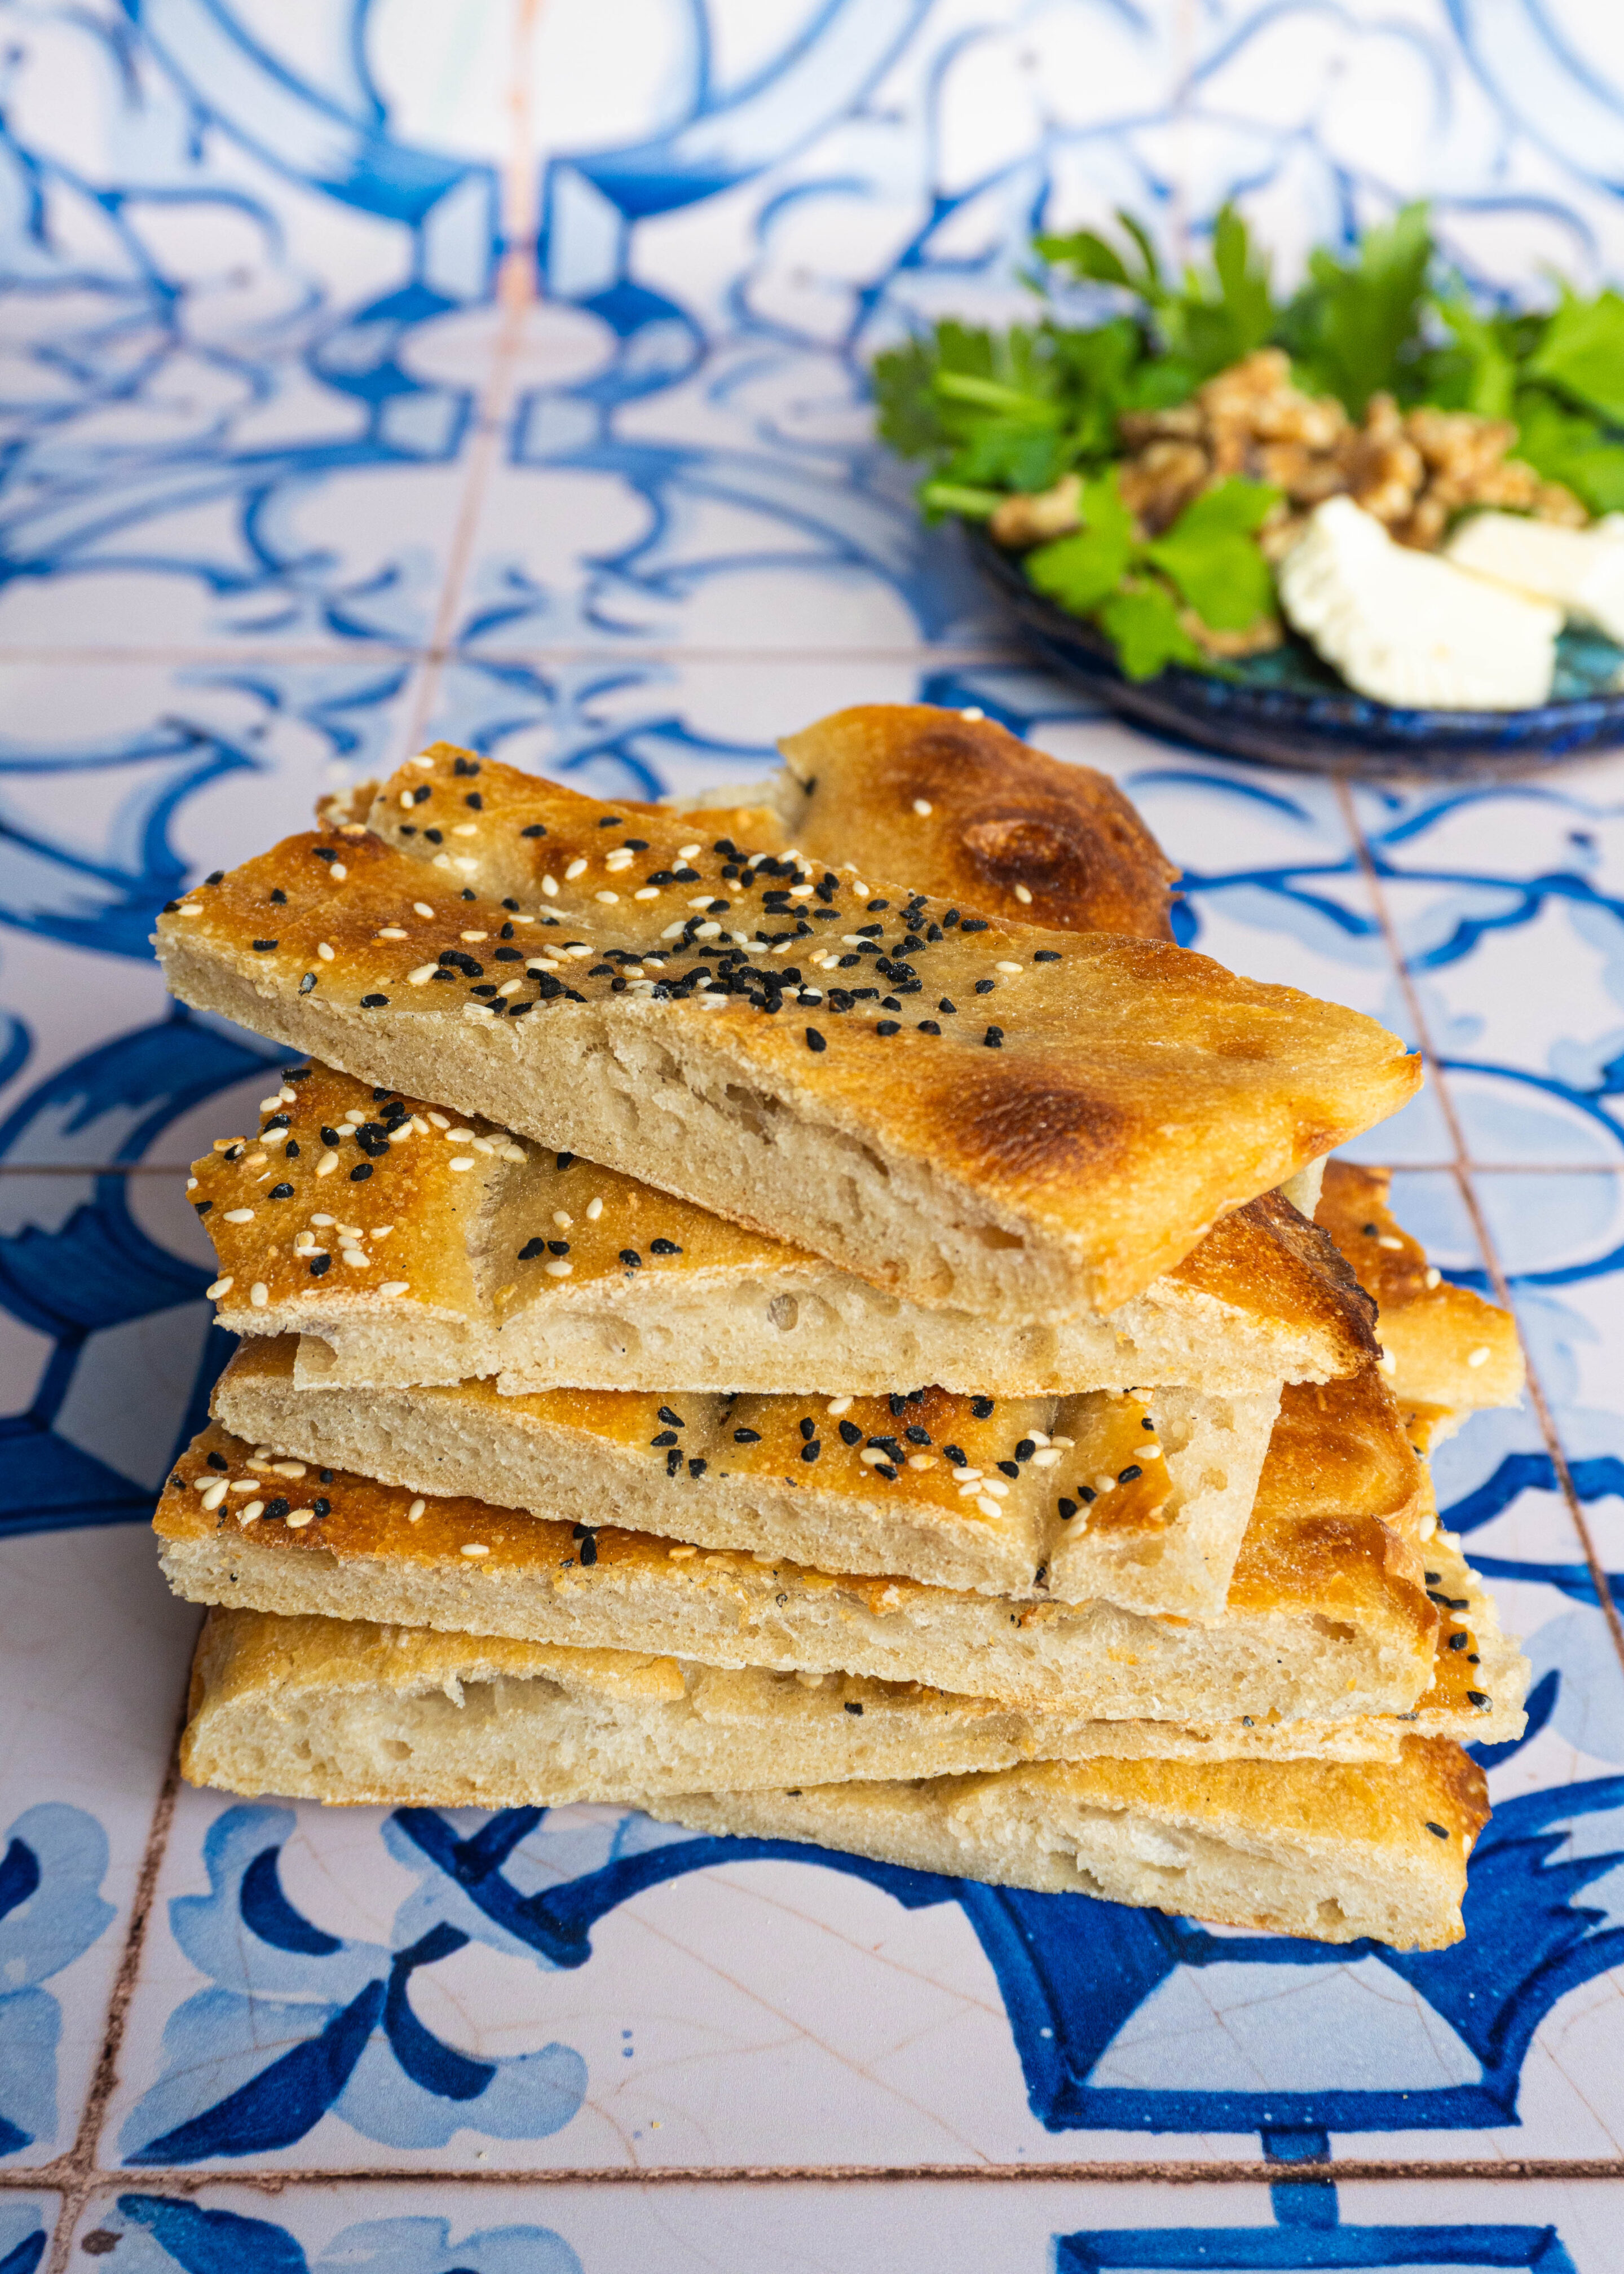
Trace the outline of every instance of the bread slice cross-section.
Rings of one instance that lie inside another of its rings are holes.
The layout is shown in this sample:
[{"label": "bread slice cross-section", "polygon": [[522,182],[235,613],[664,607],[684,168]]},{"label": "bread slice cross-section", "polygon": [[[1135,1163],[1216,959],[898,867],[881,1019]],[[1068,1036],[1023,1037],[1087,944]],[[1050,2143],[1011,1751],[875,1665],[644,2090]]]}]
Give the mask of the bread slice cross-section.
[{"label": "bread slice cross-section", "polygon": [[1184,1256],[1217,1221],[1402,1105],[1419,1081],[1419,1062],[1368,1018],[1290,990],[1248,982],[1166,942],[1018,927],[786,855],[756,858],[726,834],[707,843],[665,814],[631,813],[441,746],[400,771],[360,824],[295,838],[170,905],[155,936],[174,991],[347,1071],[594,1160],[811,1251],[898,1297],[998,1319],[1055,1319],[1125,1303]]}]

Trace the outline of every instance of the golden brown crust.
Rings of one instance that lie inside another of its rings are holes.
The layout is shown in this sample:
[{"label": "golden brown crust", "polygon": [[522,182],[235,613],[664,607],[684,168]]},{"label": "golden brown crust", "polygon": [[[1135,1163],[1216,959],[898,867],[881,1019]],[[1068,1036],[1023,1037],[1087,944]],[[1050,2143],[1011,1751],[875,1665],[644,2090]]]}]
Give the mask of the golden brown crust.
[{"label": "golden brown crust", "polygon": [[1257,1508],[1265,1515],[1367,1514],[1396,1520],[1414,1507],[1424,1488],[1424,1471],[1404,1429],[1404,1417],[1376,1366],[1371,1359],[1356,1372],[1325,1384],[1287,1385],[1259,1485]]},{"label": "golden brown crust", "polygon": [[1376,1354],[1375,1306],[1329,1238],[1304,1217],[1278,1190],[1264,1193],[1222,1219],[1165,1277],[1182,1290],[1214,1296],[1234,1310],[1290,1321],[1293,1326],[1311,1328],[1333,1344],[1338,1354],[1335,1374],[1349,1374]]},{"label": "golden brown crust", "polygon": [[1108,776],[1047,757],[991,720],[923,704],[870,704],[834,712],[779,744],[801,794],[785,801],[788,839],[816,861],[855,863],[861,877],[898,875],[914,889],[991,915],[1071,931],[1105,931],[1171,941],[1170,887],[1177,875],[1131,803]]},{"label": "golden brown crust", "polygon": [[[928,1304],[955,1300],[999,1316],[1115,1307],[1182,1258],[1216,1219],[1402,1103],[1419,1079],[1419,1064],[1371,1020],[1288,989],[1259,986],[1163,942],[1049,931],[978,919],[946,928],[928,900],[871,910],[833,871],[726,877],[726,849],[685,854],[687,824],[643,818],[441,747],[392,779],[372,817],[392,839],[344,831],[297,837],[173,906],[159,921],[159,951],[176,991],[372,1079],[437,1092],[456,1106],[656,1181],[725,1215],[790,1237],[862,1276]],[[686,925],[695,900],[726,900],[730,930],[767,944],[731,968]],[[881,923],[872,1005],[838,984],[862,973],[812,964],[816,929],[861,961]],[[855,1227],[830,1187],[865,1147],[885,1172],[862,1188],[880,1218]],[[415,802],[425,789],[447,821],[436,850]],[[659,1097],[681,1109],[680,1141],[654,1127]],[[815,928],[789,895],[802,889],[831,922]],[[801,972],[798,1001],[762,983]],[[616,1112],[584,1079],[614,1075]],[[731,992],[676,983],[703,969]]]},{"label": "golden brown crust", "polygon": [[1470,1411],[1517,1403],[1523,1383],[1523,1364],[1515,1321],[1509,1314],[1470,1290],[1446,1282],[1428,1262],[1425,1251],[1395,1219],[1387,1202],[1393,1171],[1334,1160],[1328,1163],[1315,1221],[1333,1239],[1379,1307],[1378,1334],[1385,1352],[1384,1371],[1401,1405]]}]

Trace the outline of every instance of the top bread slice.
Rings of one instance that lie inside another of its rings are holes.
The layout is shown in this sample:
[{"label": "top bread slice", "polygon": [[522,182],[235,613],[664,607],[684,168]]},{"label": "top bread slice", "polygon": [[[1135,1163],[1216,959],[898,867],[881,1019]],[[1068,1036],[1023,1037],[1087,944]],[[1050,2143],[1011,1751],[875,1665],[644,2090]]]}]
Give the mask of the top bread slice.
[{"label": "top bread slice", "polygon": [[1005,1324],[907,1304],[823,1261],[597,1164],[529,1146],[477,1117],[469,1123],[315,1065],[289,1073],[263,1103],[258,1139],[222,1140],[195,1165],[189,1193],[219,1257],[219,1321],[241,1336],[301,1333],[300,1381],[333,1386],[408,1387],[494,1376],[507,1396],[560,1388],[867,1396],[929,1383],[970,1395],[1039,1396],[1179,1383],[1216,1397],[1268,1393],[1282,1380],[1326,1380],[1374,1359],[1373,1311],[1333,1245],[1273,1193],[1224,1219],[1181,1264],[1116,1313],[1043,1324]]},{"label": "top bread slice", "polygon": [[170,906],[159,922],[158,950],[176,993],[342,1067],[581,1154],[816,1253],[909,1300],[1000,1318],[1059,1318],[1127,1301],[1186,1254],[1214,1222],[1400,1106],[1419,1081],[1419,1063],[1372,1020],[1292,990],[1244,981],[1170,945],[1096,932],[1069,938],[872,888],[792,855],[752,861],[727,835],[706,843],[664,813],[635,815],[440,745],[398,772],[361,825],[299,836]]}]

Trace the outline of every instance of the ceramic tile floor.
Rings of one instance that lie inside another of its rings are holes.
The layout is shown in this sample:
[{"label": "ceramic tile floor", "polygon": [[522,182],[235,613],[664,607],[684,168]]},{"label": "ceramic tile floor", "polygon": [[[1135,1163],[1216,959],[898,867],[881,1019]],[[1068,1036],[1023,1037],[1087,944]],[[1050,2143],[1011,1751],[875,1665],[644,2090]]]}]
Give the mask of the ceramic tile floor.
[{"label": "ceramic tile floor", "polygon": [[[1512,53],[1506,11],[1463,43],[1443,4],[1319,6],[873,0],[709,8],[703,72],[668,0],[635,0],[613,46],[587,0],[285,11],[0,4],[8,40],[0,169],[34,222],[0,224],[19,277],[0,327],[0,2274],[111,2256],[123,2274],[372,2268],[384,2274],[617,2274],[623,2269],[1521,2267],[1613,2274],[1624,2161],[1624,1658],[1611,1585],[1624,1585],[1624,755],[1491,788],[1364,787],[1229,765],[1132,733],[1015,654],[951,534],[920,530],[900,472],[873,448],[860,380],[872,312],[1013,306],[998,264],[1048,192],[1095,208],[1162,197],[1199,216],[1239,183],[1282,248],[1335,222],[1344,198],[1447,192],[1451,245],[1494,276],[1624,245],[1605,124],[1569,68],[1596,15]],[[168,1005],[145,948],[153,911],[182,882],[300,823],[313,798],[442,734],[610,796],[708,787],[764,771],[777,735],[846,702],[900,698],[975,707],[1123,782],[1185,872],[1182,936],[1239,969],[1357,1005],[1428,1052],[1424,1096],[1350,1150],[1398,1166],[1397,1204],[1447,1272],[1516,1306],[1533,1379],[1522,1410],[1478,1419],[1439,1457],[1440,1494],[1534,1661],[1530,1736],[1488,1760],[1497,1815],[1473,1866],[1467,1942],[1431,1958],[1304,1946],[662,1829],[611,1810],[473,1816],[247,1804],[177,1785],[172,1764],[194,1617],[159,1585],[145,1514],[225,1354],[203,1299],[209,1261],[182,1192],[186,1161],[251,1113],[276,1055],[252,1037]]]}]

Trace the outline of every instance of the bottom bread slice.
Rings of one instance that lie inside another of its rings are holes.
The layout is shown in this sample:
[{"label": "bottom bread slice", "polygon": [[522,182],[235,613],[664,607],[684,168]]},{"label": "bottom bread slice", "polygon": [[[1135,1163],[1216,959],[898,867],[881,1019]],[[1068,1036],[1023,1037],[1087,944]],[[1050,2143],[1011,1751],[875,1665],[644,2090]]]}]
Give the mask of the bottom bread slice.
[{"label": "bottom bread slice", "polygon": [[1224,1924],[1341,1944],[1368,1937],[1402,1948],[1439,1949],[1460,1939],[1467,1861],[1488,1814],[1484,1773],[1460,1747],[1447,1740],[1410,1737],[1395,1763],[1210,1762],[1101,1759],[1037,1763],[984,1774],[649,1798],[648,1813],[696,1830],[792,1841],[949,1876],[1058,1893],[1078,1893]]}]

